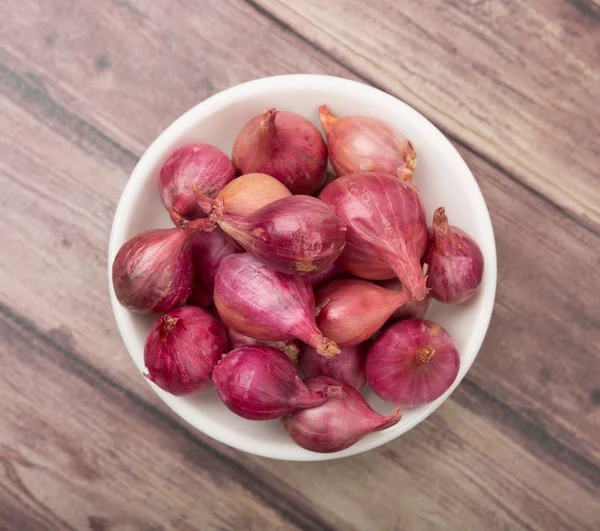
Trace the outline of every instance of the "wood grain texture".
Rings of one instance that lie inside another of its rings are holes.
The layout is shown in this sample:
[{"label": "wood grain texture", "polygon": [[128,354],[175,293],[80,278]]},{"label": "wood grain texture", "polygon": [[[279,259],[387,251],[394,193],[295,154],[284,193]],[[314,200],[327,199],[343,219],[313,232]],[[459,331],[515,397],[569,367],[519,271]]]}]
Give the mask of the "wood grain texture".
[{"label": "wood grain texture", "polygon": [[[126,354],[110,314],[106,284],[106,249],[111,220],[119,193],[143,149],[177,115],[214,91],[257,76],[306,70],[356,78],[357,74],[248,3],[239,2],[38,1],[0,3],[0,221],[4,227],[0,260],[0,363],[8,368],[0,374],[1,424],[0,529],[27,529],[231,529],[246,525],[271,529],[597,529],[600,523],[597,501],[600,495],[600,358],[595,347],[600,341],[599,306],[592,286],[598,286],[599,236],[508,175],[500,162],[481,155],[481,146],[460,145],[459,149],[478,178],[492,214],[499,252],[499,290],[495,315],[485,344],[467,379],[440,412],[401,439],[365,455],[326,464],[279,463],[240,454],[180,425],[146,386]],[[178,469],[175,479],[167,473],[172,462]],[[42,388],[44,404],[33,394]]]},{"label": "wood grain texture", "polygon": [[596,3],[588,1],[539,0],[532,2],[489,0],[402,0],[378,0],[375,5],[357,0],[308,1],[299,3],[291,0],[252,0],[298,33],[352,69],[357,75],[406,101],[433,120],[456,141],[467,144],[484,158],[492,161],[513,177],[577,216],[597,232],[600,225],[600,178],[597,170],[600,153],[600,108],[597,103],[600,90],[600,9]]}]

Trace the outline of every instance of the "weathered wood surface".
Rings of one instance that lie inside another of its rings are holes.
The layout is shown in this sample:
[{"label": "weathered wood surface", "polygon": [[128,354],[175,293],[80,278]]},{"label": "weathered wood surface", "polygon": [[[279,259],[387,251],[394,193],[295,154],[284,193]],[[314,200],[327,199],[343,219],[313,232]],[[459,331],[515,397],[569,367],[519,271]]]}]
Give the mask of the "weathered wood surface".
[{"label": "weathered wood surface", "polygon": [[[600,366],[598,194],[597,106],[576,91],[589,91],[598,74],[599,22],[593,3],[537,0],[531,3],[414,1],[399,9],[382,0],[365,15],[362,3],[299,3],[216,1],[5,0],[0,6],[0,214],[2,229],[0,259],[0,462],[0,529],[566,529],[600,528]],[[447,131],[478,178],[493,217],[499,253],[499,290],[490,332],[475,365],[450,401],[417,429],[374,452],[336,462],[311,464],[273,462],[239,453],[190,430],[168,412],[137,374],[118,336],[109,308],[106,284],[106,248],[112,215],[122,188],[138,157],[155,136],[180,113],[219,89],[256,77],[291,72],[328,73],[372,82],[412,103]],[[405,78],[394,65],[402,43],[410,42],[413,74]],[[523,67],[511,69],[494,58],[507,55]],[[489,72],[463,66],[488,63]],[[508,86],[532,97],[526,102]],[[507,5],[518,20],[504,16]],[[445,40],[427,38],[422,29]]]}]

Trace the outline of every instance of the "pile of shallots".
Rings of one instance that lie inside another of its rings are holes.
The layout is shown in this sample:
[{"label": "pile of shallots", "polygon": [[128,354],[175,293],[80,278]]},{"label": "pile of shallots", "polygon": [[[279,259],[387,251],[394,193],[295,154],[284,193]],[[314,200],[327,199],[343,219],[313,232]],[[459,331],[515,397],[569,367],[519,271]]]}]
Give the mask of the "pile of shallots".
[{"label": "pile of shallots", "polygon": [[[204,144],[184,145],[172,153],[161,168],[158,189],[174,227],[147,231],[124,243],[113,263],[113,286],[119,302],[131,311],[162,314],[149,331],[144,354],[147,378],[173,395],[190,395],[214,385],[225,406],[250,421],[281,418],[286,431],[302,447],[319,453],[343,450],[370,433],[395,425],[401,418],[400,409],[386,417],[374,411],[359,393],[367,382],[378,396],[400,407],[415,407],[435,400],[450,388],[459,370],[460,358],[451,336],[440,326],[424,319],[430,297],[451,305],[465,301],[475,293],[482,279],[483,257],[477,245],[463,230],[450,225],[443,206],[434,211],[433,226],[428,229],[419,190],[412,182],[417,156],[412,144],[382,120],[361,116],[334,117],[324,105],[319,114],[328,145],[312,123],[297,114],[271,109],[249,121],[236,138],[231,160],[216,147]],[[327,172],[328,156],[335,174]]]}]

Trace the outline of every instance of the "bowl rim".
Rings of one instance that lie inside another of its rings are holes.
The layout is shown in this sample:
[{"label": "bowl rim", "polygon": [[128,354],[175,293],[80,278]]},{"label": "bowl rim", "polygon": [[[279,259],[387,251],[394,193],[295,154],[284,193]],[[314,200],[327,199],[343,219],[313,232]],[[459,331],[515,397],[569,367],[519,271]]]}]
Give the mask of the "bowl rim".
[{"label": "bowl rim", "polygon": [[461,372],[452,385],[440,398],[421,407],[418,415],[409,423],[400,423],[394,427],[379,433],[377,438],[363,439],[362,447],[353,446],[340,452],[325,454],[304,451],[297,453],[264,451],[259,444],[250,448],[233,437],[226,437],[216,429],[196,421],[187,414],[187,408],[180,398],[168,394],[145,378],[146,382],[175,413],[193,427],[210,437],[229,446],[258,456],[291,461],[319,461],[337,459],[361,453],[385,444],[410,430],[431,415],[452,393],[464,378],[478,354],[488,329],[494,306],[497,282],[497,255],[493,228],[488,208],[480,188],[467,164],[451,142],[433,123],[411,106],[394,96],[374,87],[354,80],[333,76],[314,74],[288,74],[260,78],[236,85],[219,92],[200,102],[177,118],[151,143],[134,168],[120,196],[111,227],[108,249],[108,274],[109,292],[113,314],[122,340],[136,367],[142,372],[133,354],[138,347],[134,342],[130,329],[131,313],[117,302],[112,283],[112,264],[118,250],[125,240],[125,233],[128,220],[128,206],[145,185],[144,176],[153,170],[156,157],[177,137],[178,133],[210,113],[247,98],[252,93],[258,94],[275,86],[280,89],[293,88],[302,85],[316,86],[326,84],[337,90],[364,93],[365,97],[374,97],[385,100],[396,106],[404,106],[404,111],[413,115],[413,119],[420,122],[419,127],[425,127],[437,148],[443,151],[474,186],[472,192],[477,195],[482,207],[478,218],[488,250],[485,267],[488,284],[481,300],[475,330],[469,341],[473,354],[470,360],[461,360]]}]

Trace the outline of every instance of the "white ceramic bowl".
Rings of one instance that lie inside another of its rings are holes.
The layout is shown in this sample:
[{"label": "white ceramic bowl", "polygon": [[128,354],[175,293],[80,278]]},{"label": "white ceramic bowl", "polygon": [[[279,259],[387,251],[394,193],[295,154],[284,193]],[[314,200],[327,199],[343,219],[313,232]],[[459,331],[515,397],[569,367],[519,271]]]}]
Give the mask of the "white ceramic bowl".
[{"label": "white ceramic bowl", "polygon": [[[150,384],[164,402],[191,425],[218,441],[253,454],[279,459],[304,461],[333,459],[363,452],[383,444],[410,430],[440,406],[464,377],[476,357],[488,327],[494,303],[497,271],[495,243],[490,217],[480,190],[470,170],[453,146],[433,124],[411,107],[387,93],[351,80],[317,75],[289,75],[259,79],[233,87],[208,98],[180,117],[155,140],[137,164],[123,192],[114,218],[109,247],[109,281],[112,306],[122,338],[137,368],[142,372],[144,343],[149,328],[156,316],[143,316],[129,312],[117,303],[112,285],[111,266],[117,251],[126,240],[144,230],[172,226],[159,197],[156,182],[162,163],[175,148],[191,142],[211,143],[230,155],[236,135],[248,120],[270,107],[295,112],[311,120],[318,127],[318,105],[327,104],[336,116],[359,114],[381,118],[392,124],[412,141],[419,156],[415,180],[421,191],[429,221],[436,206],[445,206],[451,222],[467,231],[480,245],[485,261],[484,275],[481,287],[474,299],[457,307],[432,303],[427,316],[448,330],[456,342],[461,358],[460,372],[450,390],[432,404],[404,410],[402,420],[394,427],[369,435],[350,448],[333,454],[319,454],[302,449],[289,438],[278,421],[253,422],[237,417],[221,404],[214,389],[191,397],[175,397]],[[366,396],[371,405],[381,413],[390,413],[394,407],[384,403],[368,389]]]}]

